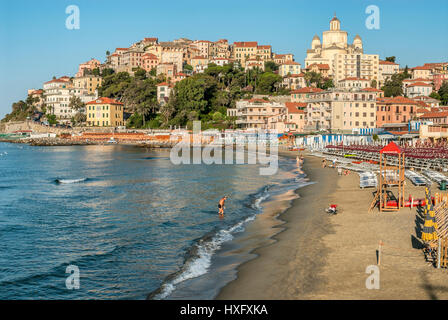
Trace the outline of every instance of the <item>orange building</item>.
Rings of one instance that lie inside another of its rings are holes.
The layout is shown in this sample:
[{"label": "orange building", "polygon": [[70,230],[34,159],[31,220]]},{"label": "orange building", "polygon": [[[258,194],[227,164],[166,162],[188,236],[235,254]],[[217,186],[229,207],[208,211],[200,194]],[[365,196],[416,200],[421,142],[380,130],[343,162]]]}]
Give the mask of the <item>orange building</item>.
[{"label": "orange building", "polygon": [[381,128],[384,124],[399,123],[406,123],[416,116],[417,109],[421,108],[416,101],[400,96],[396,97],[390,98],[377,98],[377,104],[376,123],[378,128]]}]

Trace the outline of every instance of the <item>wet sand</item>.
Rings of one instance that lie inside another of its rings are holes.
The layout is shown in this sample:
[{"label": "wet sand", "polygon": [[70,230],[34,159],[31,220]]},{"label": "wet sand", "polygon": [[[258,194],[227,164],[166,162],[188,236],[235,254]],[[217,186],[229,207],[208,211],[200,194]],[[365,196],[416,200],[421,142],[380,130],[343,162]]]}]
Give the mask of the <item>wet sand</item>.
[{"label": "wet sand", "polygon": [[[420,221],[416,218],[416,210],[404,209],[397,213],[379,213],[376,209],[370,213],[368,211],[372,198],[373,189],[359,189],[359,174],[353,173],[347,176],[338,176],[336,169],[320,168],[321,158],[307,156],[303,168],[310,180],[317,183],[300,188],[297,192],[301,197],[293,201],[293,206],[279,217],[286,222],[280,226],[285,229],[273,237],[271,243],[253,252],[259,257],[244,264],[238,268],[238,278],[226,286],[219,294],[218,299],[426,299],[448,299],[448,269],[437,269],[426,263],[416,235],[417,225]],[[365,285],[367,277],[366,268],[377,263],[376,251],[380,240],[384,242],[380,269],[380,289],[368,290]],[[414,186],[407,180],[405,195],[412,194],[415,198],[424,197],[424,188]],[[344,210],[336,216],[328,216],[324,211],[329,203],[336,203]],[[432,193],[436,192],[435,185]]]}]

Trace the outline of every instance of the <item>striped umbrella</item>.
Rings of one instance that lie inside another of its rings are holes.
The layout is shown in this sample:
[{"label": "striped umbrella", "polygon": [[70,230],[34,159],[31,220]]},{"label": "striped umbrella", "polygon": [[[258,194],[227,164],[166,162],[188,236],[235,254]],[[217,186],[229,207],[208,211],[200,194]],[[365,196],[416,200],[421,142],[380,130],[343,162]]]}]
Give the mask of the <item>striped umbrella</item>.
[{"label": "striped umbrella", "polygon": [[425,220],[422,233],[421,240],[426,241],[437,240],[438,238],[436,231],[438,227],[435,218],[435,212],[432,203],[430,190],[427,187],[425,190],[426,197]]},{"label": "striped umbrella", "polygon": [[437,225],[434,220],[435,220],[434,215],[434,210],[429,210],[425,217],[425,222],[423,228],[421,239],[425,241],[437,240],[438,238],[436,231]]}]

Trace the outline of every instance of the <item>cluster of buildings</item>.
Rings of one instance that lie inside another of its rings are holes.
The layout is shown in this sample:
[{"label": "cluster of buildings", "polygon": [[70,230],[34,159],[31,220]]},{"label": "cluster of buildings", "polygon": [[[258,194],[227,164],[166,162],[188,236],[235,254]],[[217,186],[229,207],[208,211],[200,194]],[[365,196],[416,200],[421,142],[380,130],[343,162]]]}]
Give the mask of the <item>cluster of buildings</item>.
[{"label": "cluster of buildings", "polygon": [[[57,121],[63,124],[68,124],[72,122],[72,118],[78,113],[85,114],[86,118],[86,124],[89,126],[124,126],[124,104],[111,98],[98,97],[98,89],[102,84],[102,77],[92,72],[96,69],[100,69],[102,65],[100,60],[92,59],[79,65],[78,71],[74,77],[63,76],[59,78],[55,77],[43,84],[43,88],[38,90],[32,89],[28,90],[28,95],[35,99],[34,105],[40,112],[45,105],[47,115],[48,113],[56,116]],[[84,106],[80,108],[73,108],[69,103],[76,97]]]},{"label": "cluster of buildings", "polygon": [[[395,129],[410,121],[421,121],[444,124],[446,109],[429,96],[434,90],[439,90],[444,81],[448,81],[448,63],[429,63],[409,69],[410,78],[403,80],[403,97],[386,98],[380,88],[396,74],[403,72],[398,63],[379,59],[379,54],[365,54],[362,39],[358,34],[349,42],[348,32],[341,30],[341,21],[335,15],[330,21],[329,30],[323,32],[321,37],[315,35],[306,54],[303,66],[294,60],[293,54],[275,54],[270,45],[264,45],[254,41],[229,43],[225,38],[217,41],[181,39],[160,43],[158,38],[145,38],[126,48],[116,48],[103,63],[95,59],[80,64],[75,77],[71,78],[65,76],[45,82],[42,90],[29,90],[28,95],[34,97],[38,108],[45,104],[48,113],[55,114],[59,122],[68,122],[78,112],[86,113],[88,126],[118,126],[124,124],[123,117],[124,106],[120,102],[106,98],[99,98],[97,89],[102,85],[102,79],[95,70],[110,68],[118,72],[132,73],[139,68],[157,75],[163,74],[167,80],[157,86],[157,100],[162,105],[167,103],[172,89],[176,83],[195,73],[201,73],[212,63],[220,66],[233,63],[247,71],[256,68],[264,71],[266,62],[272,61],[278,65],[278,73],[283,79],[281,85],[291,90],[291,96],[285,102],[271,98],[256,98],[238,101],[235,109],[228,109],[228,115],[236,117],[238,127],[246,129],[274,129],[280,132],[309,132],[325,130],[337,132],[353,132],[362,128],[376,130],[392,125]],[[310,71],[319,74],[323,80],[331,79],[335,87],[323,90],[310,83],[306,76]],[[75,110],[69,106],[73,96],[79,98],[87,107],[82,110]]]},{"label": "cluster of buildings", "polygon": [[235,117],[237,127],[248,130],[253,129],[275,130],[279,133],[297,133],[301,134],[321,131],[346,134],[364,132],[371,134],[386,131],[390,133],[399,135],[417,131],[420,125],[440,126],[448,128],[448,106],[441,106],[440,101],[423,95],[412,98],[407,98],[402,96],[392,97],[385,97],[382,90],[370,87],[337,87],[324,90],[313,87],[304,87],[291,92],[290,100],[281,102],[267,97],[243,100],[236,102],[236,108],[228,110],[228,116]]},{"label": "cluster of buildings", "polygon": [[[116,48],[114,52],[107,56],[107,62],[101,67],[106,68],[111,68],[118,72],[124,71],[131,73],[137,68],[142,68],[148,72],[155,70],[156,74],[164,74],[173,82],[179,81],[178,75],[203,72],[208,66],[211,63],[222,66],[231,62],[235,63],[246,70],[257,67],[263,70],[265,62],[270,61],[277,61],[281,64],[285,62],[293,61],[293,54],[273,54],[271,45],[261,45],[254,41],[229,43],[227,39],[221,39],[217,41],[199,40],[193,40],[182,38],[167,42],[159,42],[158,38],[144,38],[144,39],[131,45],[129,48]],[[185,68],[186,64],[193,68]]]},{"label": "cluster of buildings", "polygon": [[[348,42],[348,33],[340,29],[340,20],[335,15],[330,22],[330,30],[323,32],[322,39],[315,35],[311,43],[311,49],[307,50],[303,71],[300,64],[293,61],[283,61],[278,73],[283,76],[283,85],[291,89],[291,95],[289,101],[278,102],[269,98],[243,100],[236,103],[236,108],[228,110],[228,115],[235,117],[237,126],[244,129],[259,129],[276,130],[280,133],[308,133],[322,131],[337,133],[367,132],[372,133],[385,131],[396,134],[412,133],[422,125],[448,127],[448,107],[439,105],[441,101],[428,97],[434,90],[438,90],[444,81],[448,80],[448,63],[429,63],[409,69],[410,78],[403,80],[403,96],[386,98],[383,91],[379,89],[394,75],[404,71],[396,62],[379,60],[379,55],[364,53],[362,38],[357,34],[351,43]],[[311,86],[306,82],[304,71],[319,73],[323,79],[332,79],[335,87],[325,90]]]}]

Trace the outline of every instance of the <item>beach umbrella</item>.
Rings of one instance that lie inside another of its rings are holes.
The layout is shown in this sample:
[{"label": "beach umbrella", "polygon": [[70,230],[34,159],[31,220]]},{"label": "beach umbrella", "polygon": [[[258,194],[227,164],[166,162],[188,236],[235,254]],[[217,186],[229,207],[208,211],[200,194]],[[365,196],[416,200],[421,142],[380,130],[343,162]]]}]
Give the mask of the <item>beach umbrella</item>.
[{"label": "beach umbrella", "polygon": [[438,238],[436,231],[437,227],[437,223],[435,221],[435,215],[433,207],[432,208],[432,204],[430,210],[424,210],[426,211],[425,220],[423,228],[421,237],[422,241],[428,241],[437,240]]},{"label": "beach umbrella", "polygon": [[434,208],[432,202],[430,189],[427,186],[425,189],[426,204],[425,209],[425,220],[424,224],[421,238],[423,241],[427,241],[436,240],[438,239],[437,235],[436,230],[438,227],[435,218],[435,213]]}]

